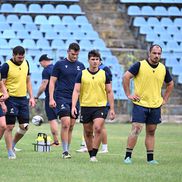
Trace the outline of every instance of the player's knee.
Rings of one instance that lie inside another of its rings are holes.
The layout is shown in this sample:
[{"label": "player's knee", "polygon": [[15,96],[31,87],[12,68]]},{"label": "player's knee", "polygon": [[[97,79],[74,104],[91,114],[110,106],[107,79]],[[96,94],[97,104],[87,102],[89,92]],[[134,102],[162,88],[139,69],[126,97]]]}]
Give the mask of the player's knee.
[{"label": "player's knee", "polygon": [[1,130],[4,130],[2,131],[6,130],[7,127],[6,124],[3,124],[0,126]]},{"label": "player's knee", "polygon": [[19,125],[19,128],[17,130],[18,133],[24,135],[27,131],[29,127],[29,124],[28,123],[24,123],[24,124]]},{"label": "player's knee", "polygon": [[149,130],[148,132],[147,130],[147,134],[151,136],[154,136],[155,134],[155,130]]},{"label": "player's knee", "polygon": [[96,133],[101,134],[102,130],[102,128],[98,126],[97,126],[94,128],[95,132]]},{"label": "player's knee", "polygon": [[138,127],[134,127],[132,130],[130,135],[135,137],[139,136],[139,135],[141,132],[142,128]]},{"label": "player's knee", "polygon": [[10,131],[11,132],[15,126],[16,125],[7,125],[6,127],[6,131]]}]

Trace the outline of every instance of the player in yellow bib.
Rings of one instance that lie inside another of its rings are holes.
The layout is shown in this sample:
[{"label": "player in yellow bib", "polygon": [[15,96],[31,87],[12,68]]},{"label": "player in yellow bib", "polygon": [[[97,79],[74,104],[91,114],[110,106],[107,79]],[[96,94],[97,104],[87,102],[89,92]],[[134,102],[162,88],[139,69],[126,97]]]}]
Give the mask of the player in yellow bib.
[{"label": "player in yellow bib", "polygon": [[[161,123],[161,107],[167,102],[174,85],[170,74],[168,70],[160,61],[162,49],[159,45],[152,45],[149,51],[149,55],[148,59],[135,63],[130,68],[124,75],[123,80],[123,85],[125,92],[126,96],[133,102],[132,121],[132,127],[131,132],[128,139],[125,158],[123,163],[130,164],[132,163],[131,156],[136,143],[139,135],[141,131],[144,124],[146,125],[146,133],[145,144],[147,152],[147,162],[150,164],[159,164],[154,158],[154,153],[155,133],[157,126],[157,124]],[[130,89],[130,80],[134,77],[134,94],[131,94]],[[162,88],[164,81],[166,84],[166,89],[163,95],[161,95]]]},{"label": "player in yellow bib", "polygon": [[[24,135],[28,129],[29,121],[29,104],[33,107],[35,106],[35,102],[32,91],[32,87],[30,77],[29,66],[28,62],[25,58],[25,50],[24,48],[20,46],[16,46],[13,50],[13,57],[5,63],[3,65],[1,71],[2,79],[4,82],[8,92],[9,96],[9,98],[5,101],[6,107],[7,105],[6,121],[7,127],[5,133],[5,138],[8,151],[8,158],[10,159],[14,159],[17,157],[16,156],[13,150],[16,144]],[[15,126],[16,118],[17,118],[19,123],[19,127],[15,135],[14,139],[12,139],[12,131]],[[29,101],[27,98],[27,91],[29,95]]]},{"label": "player in yellow bib", "polygon": [[81,117],[80,122],[83,124],[86,144],[87,146],[91,162],[97,162],[96,157],[101,140],[101,132],[104,125],[104,121],[107,115],[106,110],[107,100],[109,101],[110,107],[109,115],[110,119],[115,119],[114,104],[114,100],[112,88],[110,78],[103,69],[99,69],[100,61],[100,55],[98,51],[93,50],[88,53],[89,68],[84,70],[77,75],[76,81],[72,97],[72,114],[75,118],[78,112],[76,108],[76,104],[79,97],[81,109]]}]

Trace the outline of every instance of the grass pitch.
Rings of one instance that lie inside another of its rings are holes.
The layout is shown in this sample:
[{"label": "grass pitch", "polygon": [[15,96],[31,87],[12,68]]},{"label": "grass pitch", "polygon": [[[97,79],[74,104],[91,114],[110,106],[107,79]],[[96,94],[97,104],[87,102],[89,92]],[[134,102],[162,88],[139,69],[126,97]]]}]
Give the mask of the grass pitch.
[{"label": "grass pitch", "polygon": [[82,124],[76,124],[74,129],[71,149],[72,159],[68,160],[64,160],[60,157],[62,152],[61,147],[52,147],[50,153],[34,152],[32,143],[34,143],[38,132],[43,132],[50,135],[49,124],[43,124],[42,126],[38,127],[31,125],[30,129],[17,146],[18,147],[24,149],[20,152],[17,152],[17,160],[8,160],[4,139],[1,140],[0,145],[0,182],[27,182],[31,181],[48,182],[58,182],[56,181],[65,182],[134,182],[132,181],[141,182],[182,182],[182,125],[178,124],[163,124],[159,125],[156,134],[155,159],[159,161],[159,165],[154,166],[146,164],[146,152],[144,143],[145,131],[144,127],[133,153],[133,165],[127,165],[123,163],[123,159],[125,152],[127,137],[131,127],[131,124],[107,124],[109,152],[108,154],[98,154],[97,158],[100,162],[96,163],[90,163],[88,153],[77,153],[74,151],[80,147],[82,132]]}]

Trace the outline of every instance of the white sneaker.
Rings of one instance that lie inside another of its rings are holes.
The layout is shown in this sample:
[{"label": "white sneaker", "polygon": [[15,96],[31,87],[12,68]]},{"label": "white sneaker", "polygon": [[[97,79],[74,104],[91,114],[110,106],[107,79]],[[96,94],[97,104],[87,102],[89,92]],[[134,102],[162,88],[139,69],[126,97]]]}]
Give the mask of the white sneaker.
[{"label": "white sneaker", "polygon": [[75,151],[81,153],[87,152],[88,152],[88,151],[87,147],[82,147],[79,149]]},{"label": "white sneaker", "polygon": [[98,161],[95,156],[94,156],[90,158],[90,162],[98,162]]},{"label": "white sneaker", "polygon": [[97,153],[103,154],[108,153],[108,152],[107,148],[106,150],[102,150]]},{"label": "white sneaker", "polygon": [[15,147],[14,148],[13,150],[16,152],[19,152],[23,150]]},{"label": "white sneaker", "polygon": [[16,157],[15,153],[11,153],[11,155],[8,155],[8,159],[12,160],[15,159],[16,159]]}]

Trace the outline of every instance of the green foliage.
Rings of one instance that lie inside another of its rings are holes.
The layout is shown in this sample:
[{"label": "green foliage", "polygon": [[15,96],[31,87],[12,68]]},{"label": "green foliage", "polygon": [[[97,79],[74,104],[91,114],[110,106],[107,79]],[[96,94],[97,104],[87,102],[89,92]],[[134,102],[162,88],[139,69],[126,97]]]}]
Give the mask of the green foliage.
[{"label": "green foliage", "polygon": [[182,125],[172,124],[165,124],[159,125],[156,134],[156,138],[155,159],[159,161],[159,165],[151,166],[146,163],[146,152],[144,143],[145,129],[142,131],[133,154],[133,165],[125,165],[123,161],[128,133],[130,132],[131,124],[107,124],[106,127],[108,132],[109,154],[98,154],[98,163],[90,163],[88,153],[77,153],[74,151],[80,147],[82,132],[82,124],[76,124],[73,134],[73,138],[71,148],[72,159],[66,160],[61,159],[61,154],[62,152],[61,147],[52,147],[50,153],[34,152],[32,143],[34,143],[38,132],[43,132],[50,135],[49,124],[43,124],[42,126],[38,127],[31,125],[30,129],[17,146],[18,147],[24,149],[20,152],[17,152],[17,160],[8,160],[4,140],[3,138],[0,143],[0,158],[1,156],[0,165],[0,182],[27,182],[31,181],[40,182],[51,182],[49,181],[60,182],[117,182],[121,181],[126,182],[134,182],[132,181],[141,182],[180,182],[182,178],[182,164],[181,166],[182,157],[181,153],[182,149],[182,142],[181,137]]}]

